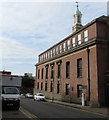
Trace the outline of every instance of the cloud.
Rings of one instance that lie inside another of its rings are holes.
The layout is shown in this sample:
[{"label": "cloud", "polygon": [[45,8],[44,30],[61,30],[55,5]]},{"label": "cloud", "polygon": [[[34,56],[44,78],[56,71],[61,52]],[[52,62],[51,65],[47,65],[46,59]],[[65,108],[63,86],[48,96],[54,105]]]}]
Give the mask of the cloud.
[{"label": "cloud", "polygon": [[17,58],[24,59],[31,58],[35,58],[36,54],[38,54],[38,50],[37,49],[29,48],[17,41],[9,38],[0,37],[0,48],[2,51],[2,55],[3,59],[10,58]]}]

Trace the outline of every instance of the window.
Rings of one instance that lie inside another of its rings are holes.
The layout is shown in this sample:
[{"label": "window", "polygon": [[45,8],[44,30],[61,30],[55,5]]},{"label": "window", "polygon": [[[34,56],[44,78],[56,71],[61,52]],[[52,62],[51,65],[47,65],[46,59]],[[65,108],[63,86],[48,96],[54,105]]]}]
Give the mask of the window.
[{"label": "window", "polygon": [[82,85],[77,85],[77,97],[82,97]]},{"label": "window", "polygon": [[41,62],[41,55],[39,58],[39,62]]},{"label": "window", "polygon": [[40,70],[38,70],[38,79],[40,79]]},{"label": "window", "polygon": [[72,45],[74,48],[76,44],[75,43],[75,38],[72,38]]},{"label": "window", "polygon": [[41,55],[41,61],[43,61],[43,55]]},{"label": "window", "polygon": [[43,80],[44,68],[42,68],[42,69],[42,73],[41,77]]},{"label": "window", "polygon": [[51,80],[50,87],[50,92],[54,91],[53,90],[53,82]]},{"label": "window", "polygon": [[62,45],[60,45],[59,49],[60,47],[60,54],[62,51]]},{"label": "window", "polygon": [[84,31],[84,40],[85,42],[88,41],[88,30]]},{"label": "window", "polygon": [[57,85],[57,94],[61,93],[60,92],[60,84],[58,80]]},{"label": "window", "polygon": [[41,90],[43,90],[43,82],[41,82]]},{"label": "window", "polygon": [[56,54],[58,54],[58,47],[56,47]]},{"label": "window", "polygon": [[49,51],[50,59],[51,57],[51,51]]},{"label": "window", "polygon": [[66,84],[66,95],[69,95],[70,91],[70,84]]},{"label": "window", "polygon": [[64,43],[63,46],[63,51],[67,50],[66,49],[66,43]]},{"label": "window", "polygon": [[46,60],[47,58],[47,52],[46,54]]},{"label": "window", "polygon": [[47,91],[47,80],[45,83],[45,91]]},{"label": "window", "polygon": [[40,56],[39,59],[40,63],[42,60],[42,56]]},{"label": "window", "polygon": [[48,52],[48,58],[50,58],[50,52]]},{"label": "window", "polygon": [[52,54],[52,49],[50,52],[50,57],[52,57],[53,53]]},{"label": "window", "polygon": [[81,59],[77,59],[77,77],[82,77],[82,59],[80,58]]},{"label": "window", "polygon": [[48,67],[46,67],[46,79],[48,79]]},{"label": "window", "polygon": [[53,55],[55,55],[55,49],[53,49]]},{"label": "window", "polygon": [[81,24],[81,18],[79,14],[77,18],[79,24],[80,22]]},{"label": "window", "polygon": [[53,68],[55,67],[51,66],[51,79],[53,79],[54,75],[54,73]]},{"label": "window", "polygon": [[37,89],[39,89],[39,81],[37,84]]},{"label": "window", "polygon": [[68,39],[67,44],[68,49],[70,49],[70,39],[69,41]]},{"label": "window", "polygon": [[61,66],[62,65],[58,64],[58,71],[57,75],[58,73],[57,78],[60,78],[60,74],[61,70],[60,72],[61,68]]},{"label": "window", "polygon": [[82,44],[81,43],[81,34],[79,34],[78,37],[78,45]]},{"label": "window", "polygon": [[66,62],[66,78],[70,78],[70,62]]},{"label": "window", "polygon": [[44,61],[45,59],[45,54],[43,55],[44,57]]}]

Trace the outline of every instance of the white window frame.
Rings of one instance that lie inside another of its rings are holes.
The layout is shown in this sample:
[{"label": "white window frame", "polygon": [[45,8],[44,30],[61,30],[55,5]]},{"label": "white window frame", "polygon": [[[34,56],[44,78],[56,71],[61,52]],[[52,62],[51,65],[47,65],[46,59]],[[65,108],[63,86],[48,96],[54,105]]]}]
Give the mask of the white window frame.
[{"label": "white window frame", "polygon": [[44,61],[45,59],[45,54],[43,55],[44,57]]},{"label": "white window frame", "polygon": [[55,55],[55,47],[53,50],[53,55]]},{"label": "white window frame", "polygon": [[58,47],[56,47],[56,54],[58,54]]},{"label": "white window frame", "polygon": [[48,58],[50,58],[50,52],[48,50]]},{"label": "white window frame", "polygon": [[46,60],[47,58],[47,52],[46,54]]},{"label": "white window frame", "polygon": [[66,43],[64,41],[63,46],[63,51],[66,51]]},{"label": "white window frame", "polygon": [[81,43],[81,34],[78,34],[78,45],[82,44]]},{"label": "white window frame", "polygon": [[60,53],[62,53],[62,45],[59,46]]},{"label": "white window frame", "polygon": [[88,40],[88,30],[85,30],[84,33],[84,41],[87,42]]},{"label": "white window frame", "polygon": [[70,49],[70,40],[68,40],[67,43],[67,48]]},{"label": "white window frame", "polygon": [[75,47],[76,45],[75,41],[75,37],[73,37],[72,40],[72,46]]},{"label": "white window frame", "polygon": [[52,49],[50,52],[52,58],[53,54]]}]

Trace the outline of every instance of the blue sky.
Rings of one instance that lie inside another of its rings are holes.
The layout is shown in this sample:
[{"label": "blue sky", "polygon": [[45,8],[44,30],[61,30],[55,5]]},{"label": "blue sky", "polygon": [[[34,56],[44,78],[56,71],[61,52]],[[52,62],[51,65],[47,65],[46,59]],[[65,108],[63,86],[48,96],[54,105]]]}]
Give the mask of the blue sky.
[{"label": "blue sky", "polygon": [[[74,14],[76,10],[76,6],[75,2],[2,2],[1,6],[0,7],[1,14],[0,15],[0,28],[2,28],[0,31],[0,54],[0,58],[2,58],[0,62],[1,67],[0,70],[4,69],[10,71],[14,74],[22,75],[25,73],[31,73],[35,76],[35,65],[38,61],[38,54],[39,54],[55,44],[66,37],[72,33],[73,19],[73,14]],[[100,16],[108,14],[107,13],[107,7],[106,2],[80,2],[79,4],[79,8],[83,15],[82,17],[82,21],[83,25]]]}]

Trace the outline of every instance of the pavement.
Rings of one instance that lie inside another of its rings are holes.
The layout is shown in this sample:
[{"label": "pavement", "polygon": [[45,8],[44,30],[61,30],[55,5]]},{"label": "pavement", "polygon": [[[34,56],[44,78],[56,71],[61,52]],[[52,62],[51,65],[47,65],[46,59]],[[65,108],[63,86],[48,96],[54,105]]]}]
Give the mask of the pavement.
[{"label": "pavement", "polygon": [[64,102],[52,100],[49,100],[47,99],[48,102],[52,102],[58,104],[71,107],[79,109],[86,111],[87,111],[98,114],[102,115],[106,117],[109,117],[109,107],[104,107],[96,108],[89,106],[84,106],[77,104]]}]

